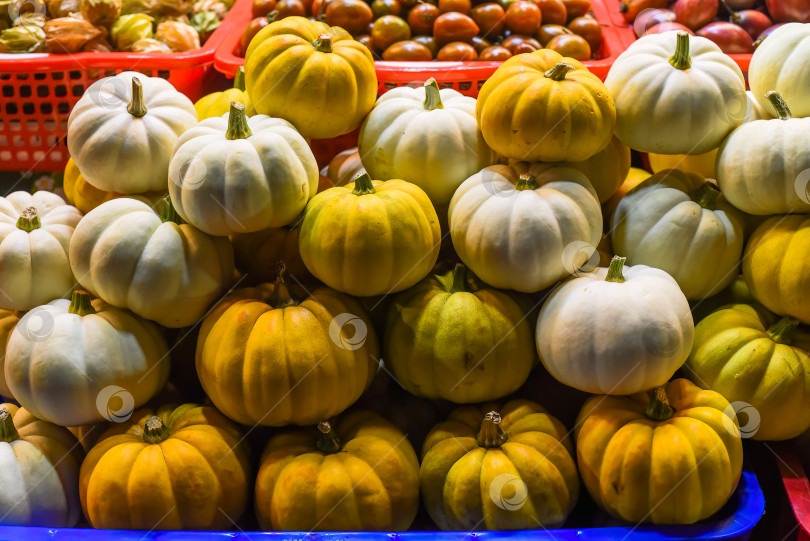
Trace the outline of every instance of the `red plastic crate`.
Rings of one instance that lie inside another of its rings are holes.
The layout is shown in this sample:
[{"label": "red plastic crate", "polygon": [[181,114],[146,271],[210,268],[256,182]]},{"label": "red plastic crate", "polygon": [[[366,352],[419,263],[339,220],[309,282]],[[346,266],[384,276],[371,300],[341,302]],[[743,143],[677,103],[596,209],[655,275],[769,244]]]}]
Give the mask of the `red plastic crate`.
[{"label": "red plastic crate", "polygon": [[67,122],[70,111],[89,85],[101,78],[130,70],[164,78],[194,101],[202,96],[207,76],[212,69],[216,47],[229,35],[237,32],[235,27],[242,22],[233,14],[242,6],[250,9],[251,0],[237,0],[227,16],[200,49],[179,53],[83,53],[64,55],[43,53],[27,54],[0,54],[0,170],[19,171],[58,171],[63,169],[68,159],[66,140]]},{"label": "red plastic crate", "polygon": [[799,541],[810,541],[810,483],[801,460],[792,442],[787,442],[783,444],[778,444],[776,448],[777,460],[776,460],[789,501],[798,526],[795,539]]}]

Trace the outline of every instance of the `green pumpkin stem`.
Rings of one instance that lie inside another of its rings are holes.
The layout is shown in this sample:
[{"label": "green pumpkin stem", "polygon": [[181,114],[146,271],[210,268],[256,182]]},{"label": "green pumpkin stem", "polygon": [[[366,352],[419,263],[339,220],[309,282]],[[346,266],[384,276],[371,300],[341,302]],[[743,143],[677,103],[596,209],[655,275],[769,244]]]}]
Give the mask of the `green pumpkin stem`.
[{"label": "green pumpkin stem", "polygon": [[765,95],[774,108],[780,120],[787,120],[793,118],[791,112],[783,98],[781,92],[775,91],[768,91]]},{"label": "green pumpkin stem", "polygon": [[322,433],[317,443],[317,447],[321,452],[329,454],[337,453],[340,449],[341,444],[339,439],[333,430],[330,423],[327,421],[322,421],[318,423],[317,428]]},{"label": "green pumpkin stem", "polygon": [[720,192],[719,188],[710,182],[705,182],[693,192],[690,195],[691,199],[705,209],[712,210],[712,211],[716,209],[716,204],[718,196]]},{"label": "green pumpkin stem", "polygon": [[4,406],[0,410],[0,441],[10,443],[20,439],[20,437],[13,422],[12,414]]},{"label": "green pumpkin stem", "polygon": [[277,309],[284,308],[297,305],[298,304],[292,296],[286,283],[284,277],[286,270],[286,265],[281,261],[278,265],[278,273],[274,283],[273,293],[268,301],[270,305]]},{"label": "green pumpkin stem", "polygon": [[424,84],[425,92],[424,109],[428,110],[443,109],[443,104],[441,99],[439,87],[435,79],[431,77]]},{"label": "green pumpkin stem", "polygon": [[27,207],[22,212],[16,224],[17,228],[29,233],[41,227],[41,221],[37,213],[37,209],[34,207]]},{"label": "green pumpkin stem", "polygon": [[137,77],[132,77],[132,99],[127,108],[128,112],[134,116],[140,118],[147,114],[147,109],[144,102],[142,83]]},{"label": "green pumpkin stem", "polygon": [[91,304],[91,297],[88,292],[80,289],[72,291],[70,307],[69,305],[68,313],[79,315],[83,317],[97,312]]},{"label": "green pumpkin stem", "polygon": [[466,292],[466,269],[465,265],[461,263],[457,263],[454,269],[453,274],[453,279],[452,286],[449,293]]},{"label": "green pumpkin stem", "polygon": [[163,223],[173,222],[179,225],[183,223],[182,219],[177,212],[172,203],[170,196],[166,195],[161,201],[162,205],[162,209],[159,215],[160,218]]},{"label": "green pumpkin stem", "polygon": [[230,103],[230,108],[228,120],[228,127],[226,133],[226,138],[230,140],[245,139],[251,136],[252,132],[249,128],[245,111],[245,106],[241,103],[235,101]]},{"label": "green pumpkin stem", "polygon": [[536,181],[535,177],[527,172],[525,172],[520,174],[518,181],[516,184],[516,189],[520,191],[527,190],[536,190],[539,186]]},{"label": "green pumpkin stem", "polygon": [[800,322],[794,318],[784,317],[768,328],[767,333],[768,337],[775,342],[781,344],[791,344],[792,337]]},{"label": "green pumpkin stem", "polygon": [[241,65],[238,69],[234,79],[234,83],[233,88],[234,88],[243,92],[246,90],[244,69]]},{"label": "green pumpkin stem", "polygon": [[370,175],[365,170],[354,177],[354,188],[352,192],[353,194],[358,196],[372,194],[376,192],[376,190],[373,185]]},{"label": "green pumpkin stem", "polygon": [[267,14],[266,18],[269,23],[272,23],[278,20],[279,12],[278,10],[274,10]]},{"label": "green pumpkin stem", "polygon": [[332,36],[328,34],[320,34],[313,44],[316,50],[323,53],[333,53],[332,42]]},{"label": "green pumpkin stem", "polygon": [[160,443],[166,440],[170,435],[169,430],[158,416],[152,415],[146,422],[144,426],[143,437],[143,441],[151,444]]},{"label": "green pumpkin stem", "polygon": [[577,69],[573,65],[568,63],[560,62],[555,65],[544,73],[544,76],[551,79],[555,81],[560,81],[564,80],[568,72]]},{"label": "green pumpkin stem", "polygon": [[626,258],[618,256],[614,256],[609,265],[605,281],[611,282],[622,283],[626,281],[623,275],[623,268]]},{"label": "green pumpkin stem", "polygon": [[652,391],[653,395],[645,411],[645,415],[652,420],[660,422],[670,418],[675,414],[675,409],[670,406],[666,392],[663,386],[657,387]]},{"label": "green pumpkin stem", "polygon": [[479,445],[486,448],[494,448],[502,446],[508,440],[508,434],[500,427],[501,419],[499,412],[495,411],[491,411],[485,415],[480,428],[477,440]]},{"label": "green pumpkin stem", "polygon": [[672,57],[670,57],[669,62],[674,68],[681,70],[689,69],[691,65],[689,34],[683,31],[678,31],[675,52]]}]

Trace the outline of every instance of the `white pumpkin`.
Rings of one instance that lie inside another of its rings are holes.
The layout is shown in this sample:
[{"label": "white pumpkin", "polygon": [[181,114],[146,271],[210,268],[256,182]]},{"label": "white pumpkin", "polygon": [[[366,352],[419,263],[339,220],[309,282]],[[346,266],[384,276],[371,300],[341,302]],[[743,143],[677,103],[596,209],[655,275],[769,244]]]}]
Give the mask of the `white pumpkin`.
[{"label": "white pumpkin", "polygon": [[359,137],[359,150],[363,165],[373,179],[402,179],[416,184],[427,193],[434,205],[447,204],[458,186],[466,179],[483,168],[496,163],[496,155],[487,145],[478,126],[475,114],[476,100],[451,89],[440,89],[432,77],[421,88],[401,87],[390,90],[380,97],[362,125]]},{"label": "white pumpkin", "polygon": [[234,275],[233,251],[228,237],[212,237],[187,224],[181,224],[168,199],[164,200],[163,212],[159,215],[143,202],[128,198],[120,198],[103,203],[85,216],[77,227],[70,245],[71,266],[79,283],[90,292],[115,306],[126,308],[145,318],[167,327],[177,328],[194,324],[202,318],[210,306],[229,287]]},{"label": "white pumpkin", "polygon": [[494,287],[534,293],[550,286],[560,279],[574,272],[590,258],[601,238],[602,216],[597,195],[585,176],[577,170],[538,163],[518,162],[509,166],[497,165],[488,167],[463,182],[451,200],[449,207],[449,227],[453,245],[462,261],[480,278]]},{"label": "white pumpkin", "polygon": [[101,79],[91,85],[74,107],[68,119],[67,134],[68,150],[76,165],[88,183],[101,190],[129,194],[166,190],[169,161],[172,148],[179,136],[197,122],[197,115],[192,102],[164,79],[127,71],[114,76]]},{"label": "white pumpkin", "polygon": [[726,199],[737,208],[749,214],[764,215],[810,212],[810,153],[807,148],[810,137],[810,118],[793,118],[787,104],[781,98],[778,92],[769,92],[769,99],[776,103],[780,111],[779,118],[770,120],[759,120],[747,123],[732,132],[723,144],[718,153],[716,172],[717,181]]},{"label": "white pumpkin", "polygon": [[0,404],[0,497],[0,524],[15,526],[35,526],[52,528],[73,527],[81,515],[79,492],[79,474],[83,453],[77,440],[66,428],[38,419],[24,409],[12,404]]},{"label": "white pumpkin", "polygon": [[617,113],[616,135],[631,148],[641,151],[663,154],[701,154],[719,146],[730,131],[742,123],[746,109],[744,76],[737,64],[710,40],[675,31],[645,36],[633,43],[618,57],[608,73],[605,84],[615,101]]},{"label": "white pumpkin", "polygon": [[789,104],[795,117],[810,117],[810,62],[810,23],[787,23],[774,31],[756,48],[751,58],[748,74],[749,85],[756,99],[772,116],[776,116],[776,110],[765,96],[767,92],[774,90],[781,92],[784,100]]},{"label": "white pumpkin", "polygon": [[739,273],[739,264],[743,249],[744,227],[744,216],[723,198],[716,186],[706,181],[701,175],[673,169],[655,174],[622,198],[612,219],[612,239],[614,250],[626,258],[628,265],[645,265],[664,270],[674,278],[687,298],[693,300],[701,299],[715,294],[730,284]]},{"label": "white pumpkin", "polygon": [[237,233],[246,233],[284,226],[294,221],[317,191],[319,174],[316,160],[306,141],[288,121],[263,115],[247,118],[242,104],[233,102],[229,113],[221,117],[207,118],[180,136],[174,149],[169,170],[169,191],[178,214],[185,220],[206,233],[222,236]]},{"label": "white pumpkin", "polygon": [[76,290],[71,300],[59,299],[28,312],[20,321],[10,336],[6,350],[5,373],[6,381],[16,400],[36,417],[64,426],[79,426],[123,416],[144,404],[162,389],[168,377],[170,365],[167,346],[161,332],[156,326],[125,311],[107,305],[99,299],[91,301],[88,292]]},{"label": "white pumpkin", "polygon": [[608,268],[601,267],[564,282],[547,299],[538,316],[536,340],[538,351],[544,365],[551,375],[564,384],[589,393],[622,395],[643,392],[666,383],[685,361],[690,351],[694,335],[694,326],[689,304],[674,279],[664,271],[642,265],[623,267],[624,259],[616,256]]},{"label": "white pumpkin", "polygon": [[746,112],[743,123],[751,122],[757,120],[765,120],[772,119],[775,117],[764,107],[763,107],[755,97],[752,91],[748,90],[746,93]]},{"label": "white pumpkin", "polygon": [[75,283],[68,259],[68,250],[71,237],[81,216],[77,209],[66,204],[62,198],[52,192],[38,191],[32,195],[26,192],[18,191],[0,199],[0,308],[15,310],[27,310],[55,299],[64,297],[70,293]]},{"label": "white pumpkin", "polygon": [[4,373],[6,346],[7,342],[14,328],[21,318],[21,314],[19,312],[0,309],[0,402],[3,396],[10,399],[14,398],[5,380],[5,371]]}]

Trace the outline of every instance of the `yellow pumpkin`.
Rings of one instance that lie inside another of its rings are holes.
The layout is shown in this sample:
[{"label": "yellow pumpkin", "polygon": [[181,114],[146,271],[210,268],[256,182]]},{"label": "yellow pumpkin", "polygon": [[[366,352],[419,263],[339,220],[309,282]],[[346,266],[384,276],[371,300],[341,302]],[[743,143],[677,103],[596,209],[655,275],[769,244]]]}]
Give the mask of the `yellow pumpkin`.
[{"label": "yellow pumpkin", "polygon": [[610,514],[634,523],[649,522],[656,524],[691,524],[713,515],[728,501],[737,486],[742,470],[742,443],[734,409],[724,397],[713,391],[701,389],[686,379],[676,379],[652,392],[626,396],[594,396],[585,403],[577,420],[577,456],[580,474],[589,493],[596,503]]},{"label": "yellow pumpkin", "polygon": [[372,54],[368,48],[340,27],[328,27],[323,23],[311,21],[303,17],[292,16],[272,23],[261,29],[251,41],[245,56],[246,87],[257,113],[282,118],[292,123],[304,137],[322,139],[332,138],[350,132],[359,126],[374,104],[378,87]]},{"label": "yellow pumpkin", "polygon": [[21,312],[2,309],[0,309],[0,397],[14,398],[6,382],[5,375],[5,361],[6,347],[9,337],[22,316]]},{"label": "yellow pumpkin", "polygon": [[583,162],[566,162],[559,165],[575,168],[586,176],[594,188],[601,204],[607,201],[619,188],[625,180],[629,173],[631,165],[631,156],[630,149],[615,136],[605,148]]},{"label": "yellow pumpkin", "polygon": [[275,280],[279,271],[279,264],[283,264],[285,274],[298,282],[312,281],[312,276],[302,261],[298,246],[300,229],[300,219],[291,225],[278,228],[270,228],[251,233],[237,234],[230,235],[233,246],[236,268],[246,274],[251,283],[257,283]]},{"label": "yellow pumpkin", "polygon": [[696,173],[701,175],[706,178],[716,178],[715,164],[717,156],[718,149],[716,148],[704,153],[692,155],[681,154],[671,155],[649,153],[648,158],[650,167],[654,173],[670,169],[678,169],[687,172]]},{"label": "yellow pumpkin", "polygon": [[82,213],[86,214],[104,202],[121,197],[127,197],[139,200],[155,208],[166,194],[166,191],[157,191],[140,194],[123,194],[101,190],[90,184],[82,175],[72,158],[70,158],[65,168],[63,179],[63,189],[68,202],[75,207]]},{"label": "yellow pumpkin", "polygon": [[797,318],[804,323],[810,323],[810,260],[807,256],[810,251],[810,216],[803,214],[773,217],[761,224],[754,232],[748,242],[743,258],[742,273],[755,299],[776,314]]},{"label": "yellow pumpkin", "polygon": [[364,171],[352,184],[329,189],[315,196],[307,205],[300,235],[299,246],[303,261],[311,273],[330,287],[354,296],[373,296],[401,291],[415,284],[430,272],[438,258],[441,240],[438,216],[427,195],[417,186],[402,180],[372,181]]},{"label": "yellow pumpkin", "polygon": [[94,528],[156,530],[195,530],[230,529],[245,510],[248,500],[251,471],[247,449],[242,444],[243,436],[238,429],[213,408],[188,404],[177,407],[165,406],[153,412],[147,409],[136,411],[129,421],[112,426],[89,452],[81,468],[79,483],[81,502],[85,515]]},{"label": "yellow pumpkin", "polygon": [[421,491],[426,510],[441,530],[507,530],[544,528],[562,524],[575,504],[579,493],[579,480],[573,457],[573,449],[564,426],[538,404],[525,400],[512,400],[499,409],[494,403],[456,408],[450,415],[449,419],[433,428],[425,440],[420,471]]},{"label": "yellow pumpkin", "polygon": [[651,173],[643,169],[631,167],[622,183],[619,187],[602,206],[603,216],[608,226],[607,228],[609,231],[609,224],[621,199],[630,191],[652,175]]},{"label": "yellow pumpkin", "polygon": [[263,454],[255,488],[257,518],[262,529],[289,531],[403,531],[408,529],[416,515],[419,504],[418,458],[406,436],[392,424],[370,411],[356,410],[343,415],[333,426],[325,421],[318,424],[318,428],[299,429],[278,434],[269,441]]},{"label": "yellow pumpkin", "polygon": [[231,103],[236,102],[243,104],[247,115],[249,116],[253,114],[252,105],[250,98],[245,89],[244,71],[244,67],[239,67],[234,79],[234,83],[233,87],[224,91],[211,93],[199,99],[194,105],[199,120],[214,117],[220,117],[229,112]]},{"label": "yellow pumpkin", "polygon": [[202,323],[197,343],[196,360],[197,374],[206,393],[217,408],[230,418],[243,424],[272,426],[309,425],[338,414],[355,402],[370,384],[378,368],[379,346],[372,325],[362,307],[352,298],[327,288],[319,288],[300,303],[293,299],[280,275],[274,283],[235,291],[215,307]]},{"label": "yellow pumpkin", "polygon": [[485,141],[497,153],[510,158],[528,161],[584,161],[606,147],[611,140],[616,122],[616,112],[613,100],[602,82],[577,60],[565,57],[550,49],[543,49],[530,53],[515,55],[504,62],[481,88],[476,107],[476,116]]}]

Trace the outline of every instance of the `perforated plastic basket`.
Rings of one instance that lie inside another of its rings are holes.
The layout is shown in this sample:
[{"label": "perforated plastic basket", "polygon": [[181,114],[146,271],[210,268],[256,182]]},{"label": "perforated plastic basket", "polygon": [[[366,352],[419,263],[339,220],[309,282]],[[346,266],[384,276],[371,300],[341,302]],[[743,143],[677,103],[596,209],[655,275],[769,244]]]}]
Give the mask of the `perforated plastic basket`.
[{"label": "perforated plastic basket", "polygon": [[803,464],[793,445],[793,441],[775,447],[778,458],[776,461],[782,478],[783,484],[791,506],[793,514],[798,524],[796,531],[796,536],[790,538],[799,541],[810,541],[810,483]]}]

